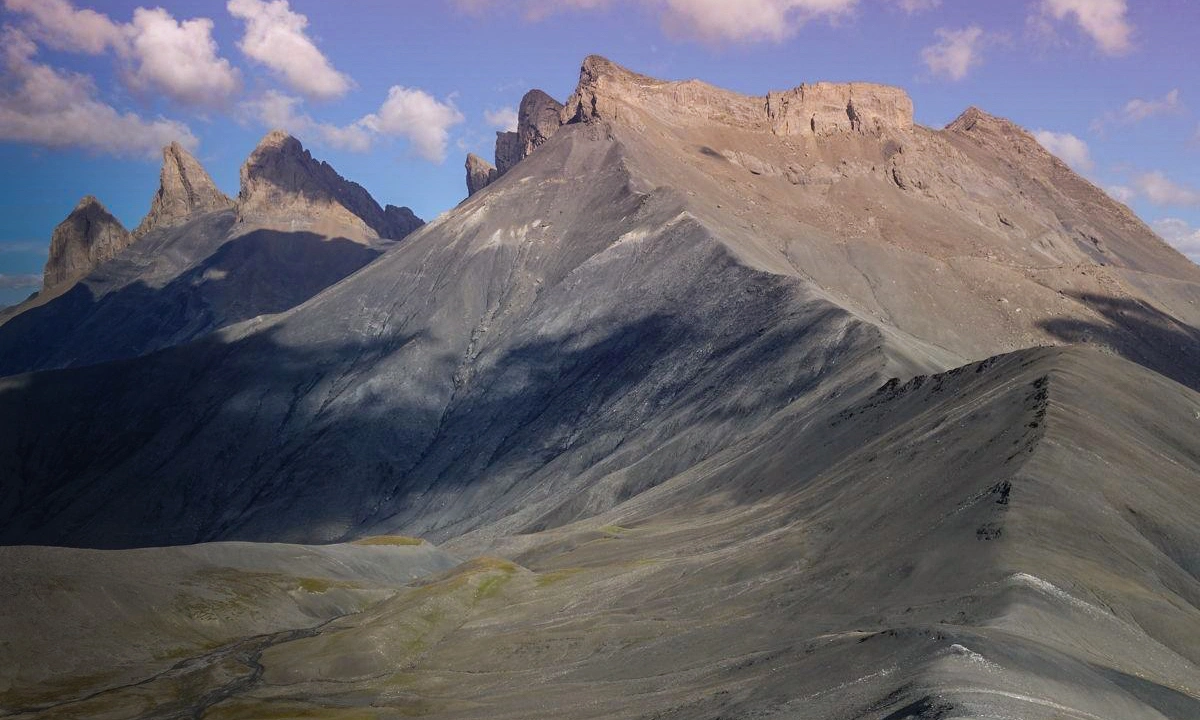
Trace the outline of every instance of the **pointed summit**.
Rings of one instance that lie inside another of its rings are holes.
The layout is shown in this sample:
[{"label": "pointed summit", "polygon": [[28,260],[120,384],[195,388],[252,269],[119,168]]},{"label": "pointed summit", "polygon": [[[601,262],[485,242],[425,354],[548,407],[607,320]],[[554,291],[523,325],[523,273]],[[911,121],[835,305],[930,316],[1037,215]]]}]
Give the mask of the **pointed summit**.
[{"label": "pointed summit", "polygon": [[379,205],[363,187],[342,177],[328,163],[315,160],[297,139],[280,130],[273,130],[262,139],[241,168],[241,187],[237,202],[238,215],[241,222],[342,236],[365,242],[375,238],[400,239],[423,223],[404,207],[389,211]]},{"label": "pointed summit", "polygon": [[53,290],[81,278],[102,263],[110,259],[130,245],[135,239],[123,226],[95,197],[89,195],[84,197],[62,223],[53,231],[48,260],[45,266],[43,286],[44,291]]},{"label": "pointed summit", "polygon": [[176,141],[163,148],[163,162],[160,174],[160,185],[153,199],[149,212],[133,232],[134,238],[140,238],[152,230],[173,225],[199,214],[231,208],[234,202],[218,189],[201,164]]}]

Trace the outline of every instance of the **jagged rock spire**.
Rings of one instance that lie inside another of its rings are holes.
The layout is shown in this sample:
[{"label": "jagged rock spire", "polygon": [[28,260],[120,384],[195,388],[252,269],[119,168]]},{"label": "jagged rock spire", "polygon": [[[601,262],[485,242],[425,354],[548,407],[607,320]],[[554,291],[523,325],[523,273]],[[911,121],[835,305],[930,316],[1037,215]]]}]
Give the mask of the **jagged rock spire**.
[{"label": "jagged rock spire", "polygon": [[152,230],[173,225],[199,214],[233,207],[233,201],[218,189],[202,165],[184,148],[176,141],[164,147],[159,187],[152,201],[149,212],[133,232],[134,238],[139,238]]},{"label": "jagged rock spire", "polygon": [[241,187],[237,203],[239,218],[245,222],[284,225],[289,229],[343,234],[361,241],[376,237],[399,239],[424,223],[407,208],[381,207],[363,187],[342,177],[328,163],[315,160],[296,138],[280,130],[274,130],[267,134],[251,154],[241,169]]},{"label": "jagged rock spire", "polygon": [[43,291],[49,291],[78,280],[100,264],[112,258],[131,244],[135,238],[124,227],[95,197],[89,195],[84,197],[67,217],[53,231],[48,260],[44,269]]}]

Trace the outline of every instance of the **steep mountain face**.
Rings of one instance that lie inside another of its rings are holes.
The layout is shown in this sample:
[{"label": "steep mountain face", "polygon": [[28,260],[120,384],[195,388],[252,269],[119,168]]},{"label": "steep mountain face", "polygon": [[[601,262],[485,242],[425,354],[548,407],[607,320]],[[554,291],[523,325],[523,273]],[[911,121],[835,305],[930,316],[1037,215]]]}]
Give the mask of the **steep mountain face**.
[{"label": "steep mountain face", "polygon": [[[145,357],[0,379],[0,478],[0,541],[122,548],[216,540],[337,541],[397,532],[428,537],[468,562],[370,604],[215,648],[184,647],[185,661],[162,673],[167,647],[128,650],[120,679],[87,676],[31,703],[33,681],[21,679],[2,705],[84,717],[171,699],[171,712],[206,717],[315,716],[549,717],[1080,718],[1191,718],[1200,714],[1200,535],[1200,434],[1200,270],[1012,124],[973,109],[941,131],[917,126],[903,91],[878,85],[820,83],[749,98],[701,83],[656,81],[592,56],[566,104],[527,95],[515,134],[498,136],[496,175],[480,160],[470,198],[360,270],[299,305]],[[294,160],[301,189],[320,173],[270,137],[252,197],[274,193]],[[339,218],[353,203],[318,187],[281,201]],[[249,602],[281,608],[271,585]]]},{"label": "steep mountain face", "polygon": [[63,222],[56,227],[52,236],[48,258],[44,271],[43,292],[51,292],[69,284],[88,273],[102,263],[114,257],[136,240],[123,226],[95,197],[89,195],[82,199]]},{"label": "steep mountain face", "polygon": [[422,224],[409,209],[390,206],[383,208],[359,185],[343,178],[327,163],[315,161],[296,139],[280,131],[272,131],[260,142],[241,169],[241,188],[238,199],[238,216],[242,223],[294,231],[309,231],[327,235],[340,234],[363,243],[374,238],[400,239]]},{"label": "steep mountain face", "polygon": [[177,143],[173,142],[164,148],[159,188],[154,197],[149,212],[134,231],[134,236],[139,238],[156,229],[171,226],[205,213],[231,209],[234,202],[218,189],[207,172],[193,156]]},{"label": "steep mountain face", "polygon": [[[296,140],[271,133],[243,169],[242,204],[236,205],[217,189],[199,163],[177,144],[164,149],[160,185],[139,228],[131,236],[93,200],[84,202],[56,231],[50,264],[65,278],[72,257],[83,257],[81,248],[90,247],[99,258],[101,249],[129,245],[98,261],[16,309],[0,323],[0,375],[84,365],[137,356],[190,341],[221,327],[291,308],[367,264],[394,242],[363,231],[373,221],[396,238],[422,223],[405,208],[381,208],[360,187],[342,180],[328,165],[314,161]],[[292,181],[280,165],[298,157],[296,172],[312,172],[325,181],[326,200],[316,204],[304,179]],[[288,222],[248,222],[258,216],[256,203],[267,202],[267,193],[280,213],[287,211]],[[354,199],[350,206],[363,210],[365,219],[337,204],[338,212],[328,211],[329,198],[339,195]],[[271,148],[285,148],[284,157],[273,156]]]}]

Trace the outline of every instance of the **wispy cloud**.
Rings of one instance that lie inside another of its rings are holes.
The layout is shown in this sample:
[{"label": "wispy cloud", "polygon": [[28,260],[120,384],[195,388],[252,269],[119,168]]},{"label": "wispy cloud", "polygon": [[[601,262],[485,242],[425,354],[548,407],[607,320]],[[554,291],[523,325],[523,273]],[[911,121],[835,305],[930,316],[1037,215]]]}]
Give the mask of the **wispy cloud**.
[{"label": "wispy cloud", "polygon": [[1036,130],[1034,135],[1038,142],[1050,152],[1065,162],[1077,171],[1083,173],[1089,173],[1094,169],[1095,164],[1090,155],[1090,150],[1086,142],[1071,133],[1063,133],[1044,130]]},{"label": "wispy cloud", "polygon": [[1200,228],[1193,227],[1184,220],[1176,218],[1164,218],[1150,223],[1154,230],[1168,242],[1194,262],[1200,264]]},{"label": "wispy cloud", "polygon": [[[674,35],[707,41],[753,42],[758,41],[779,42],[793,35],[806,23],[820,19],[836,19],[849,13],[859,5],[859,0],[742,0],[738,3],[719,0],[625,0],[625,4],[639,6],[656,15],[666,30]],[[525,17],[531,20],[538,20],[554,13],[569,10],[588,10],[605,8],[618,4],[618,0],[523,0],[521,4]],[[477,15],[501,4],[495,0],[455,0],[459,9]],[[922,4],[922,0],[901,0],[902,4]]]},{"label": "wispy cloud", "polygon": [[1143,99],[1135,98],[1128,101],[1119,110],[1111,111],[1096,119],[1090,124],[1093,132],[1101,133],[1110,125],[1132,125],[1155,117],[1179,113],[1183,108],[1179,89],[1172,89],[1160,98]]},{"label": "wispy cloud", "polygon": [[36,241],[0,241],[0,254],[35,254],[44,256],[48,254],[48,243]]},{"label": "wispy cloud", "polygon": [[494,110],[491,109],[485,110],[484,115],[485,122],[491,127],[498,130],[507,131],[516,131],[519,118],[517,110],[510,106]]},{"label": "wispy cloud", "polygon": [[1133,189],[1137,196],[1143,197],[1153,205],[1168,207],[1200,207],[1200,190],[1181,184],[1170,179],[1162,171],[1154,171],[1137,175],[1133,179]]},{"label": "wispy cloud", "polygon": [[293,135],[312,140],[340,149],[356,152],[364,152],[370,149],[372,142],[371,132],[359,122],[341,126],[316,121],[300,109],[303,103],[302,98],[271,89],[259,97],[242,102],[242,112],[271,129],[281,129]]},{"label": "wispy cloud", "polygon": [[978,25],[961,29],[939,28],[934,31],[939,41],[921,50],[921,59],[933,75],[954,81],[963,80],[972,69],[982,63],[982,50],[986,42],[985,32]]},{"label": "wispy cloud", "polygon": [[35,290],[41,287],[43,279],[41,275],[29,274],[0,274],[0,289],[7,290]]}]

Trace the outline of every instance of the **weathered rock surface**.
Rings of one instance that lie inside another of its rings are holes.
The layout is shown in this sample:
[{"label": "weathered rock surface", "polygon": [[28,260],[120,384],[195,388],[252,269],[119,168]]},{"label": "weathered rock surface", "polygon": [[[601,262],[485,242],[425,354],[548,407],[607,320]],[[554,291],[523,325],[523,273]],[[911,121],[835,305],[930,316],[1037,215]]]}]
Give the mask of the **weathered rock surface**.
[{"label": "weathered rock surface", "polygon": [[308,231],[366,242],[373,238],[400,239],[413,229],[411,211],[403,207],[388,215],[363,187],[342,177],[327,163],[315,160],[296,138],[277,130],[265,135],[241,169],[241,189],[236,203],[240,222],[290,231]]},{"label": "weathered rock surface", "polygon": [[134,237],[139,238],[156,229],[175,225],[193,218],[197,215],[231,208],[234,202],[218,189],[205,169],[189,152],[175,141],[163,149],[163,162],[160,173],[160,183],[148,213],[133,232]]},{"label": "weathered rock surface", "polygon": [[519,104],[517,130],[497,132],[494,167],[478,156],[469,154],[466,160],[468,196],[472,195],[493,182],[547,141],[563,124],[563,105],[541,90],[534,89],[526,93]]},{"label": "weathered rock surface", "polygon": [[59,289],[79,279],[103,263],[111,259],[135,241],[135,237],[94,197],[89,195],[82,199],[63,222],[58,225],[53,232],[47,261],[44,271],[43,292]]},{"label": "weathered rock surface", "polygon": [[482,158],[472,153],[468,153],[465,164],[467,189],[469,197],[495,181],[499,174],[496,167]]}]

